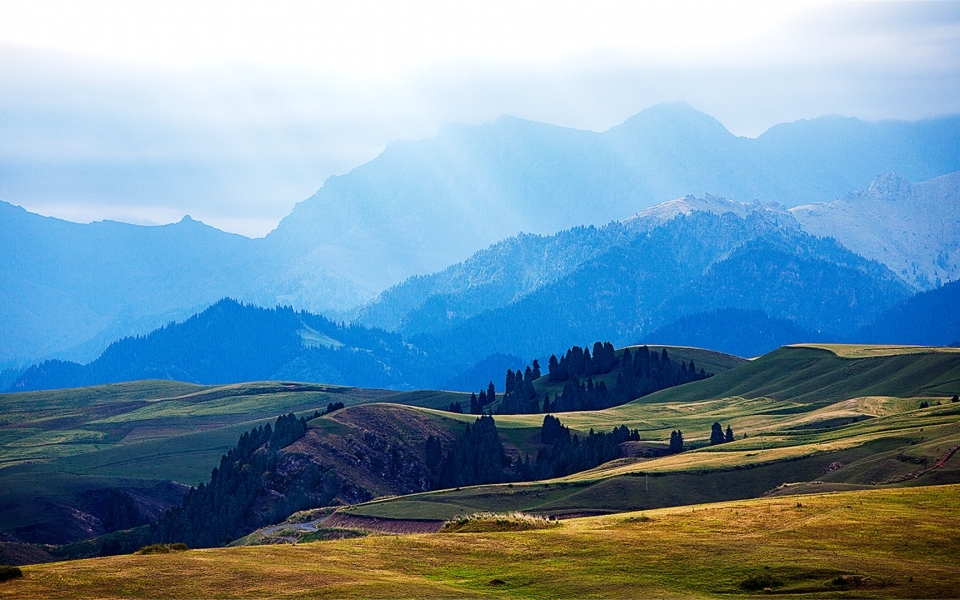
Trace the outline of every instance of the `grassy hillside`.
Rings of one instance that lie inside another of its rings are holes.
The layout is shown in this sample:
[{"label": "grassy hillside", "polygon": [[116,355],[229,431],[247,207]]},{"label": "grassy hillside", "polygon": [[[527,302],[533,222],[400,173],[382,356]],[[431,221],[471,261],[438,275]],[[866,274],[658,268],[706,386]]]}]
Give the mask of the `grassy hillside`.
[{"label": "grassy hillside", "polygon": [[[336,401],[349,406],[391,397],[397,392],[286,382],[266,382],[220,386],[201,386],[169,381],[143,381],[94,387],[0,395],[0,528],[26,541],[52,543],[77,540],[101,533],[99,518],[104,494],[98,491],[117,487],[131,492],[154,516],[179,498],[184,491],[163,482],[193,485],[209,479],[210,472],[243,432],[291,411],[310,415]],[[433,406],[430,395],[404,394],[399,401]]]},{"label": "grassy hillside", "polygon": [[23,567],[24,577],[0,583],[0,597],[20,598],[259,597],[590,597],[705,597],[762,595],[764,586],[779,594],[825,597],[955,597],[960,581],[956,557],[960,551],[954,507],[960,502],[960,485],[769,498],[665,509],[565,521],[558,527],[516,532],[450,533],[371,537],[281,546],[264,546],[126,556]]},{"label": "grassy hillside", "polygon": [[[559,414],[564,424],[583,434],[624,424],[641,432],[640,446],[663,445],[673,429],[681,428],[692,451],[651,461],[628,457],[560,481],[437,492],[355,506],[352,513],[403,518],[444,518],[467,511],[520,509],[562,514],[615,511],[756,496],[783,484],[826,480],[832,484],[869,485],[887,482],[936,462],[958,440],[955,424],[960,406],[948,400],[960,390],[960,353],[939,349],[876,350],[844,348],[786,347],[750,362],[697,349],[671,348],[670,354],[722,372],[710,379],[664,390],[610,410]],[[474,417],[436,410],[466,396],[450,392],[394,392],[276,382],[213,387],[154,381],[90,388],[0,396],[0,528],[26,541],[50,543],[83,539],[99,534],[104,490],[118,487],[131,492],[153,517],[179,498],[185,489],[166,482],[192,485],[204,480],[241,433],[286,411],[309,415],[332,402],[343,402],[348,408],[310,422],[309,434],[287,451],[302,453],[353,483],[341,501],[355,503],[380,495],[408,494],[430,488],[423,461],[426,437],[453,440]],[[538,453],[543,415],[497,416],[497,425],[507,453],[515,458]],[[704,447],[714,420],[731,426],[739,439],[719,447]],[[953,458],[922,481],[958,481]],[[867,358],[843,358],[843,353],[867,354]],[[933,405],[921,410],[921,399]]]},{"label": "grassy hillside", "polygon": [[[556,481],[494,485],[426,493],[363,504],[343,509],[350,514],[401,519],[444,519],[477,510],[525,510],[560,515],[588,512],[610,512],[758,496],[785,484],[816,481],[840,485],[916,485],[920,483],[960,481],[960,456],[951,455],[945,463],[914,480],[909,477],[935,464],[960,442],[960,406],[949,399],[960,390],[960,353],[930,349],[847,360],[826,349],[799,347],[781,349],[714,378],[673,388],[603,411],[558,414],[563,423],[578,431],[607,430],[621,424],[640,430],[642,443],[663,443],[675,428],[683,431],[690,451],[655,459],[625,458]],[[514,456],[535,455],[539,447],[540,415],[497,416],[497,426]],[[707,445],[713,421],[732,426],[738,440],[718,446]]]}]

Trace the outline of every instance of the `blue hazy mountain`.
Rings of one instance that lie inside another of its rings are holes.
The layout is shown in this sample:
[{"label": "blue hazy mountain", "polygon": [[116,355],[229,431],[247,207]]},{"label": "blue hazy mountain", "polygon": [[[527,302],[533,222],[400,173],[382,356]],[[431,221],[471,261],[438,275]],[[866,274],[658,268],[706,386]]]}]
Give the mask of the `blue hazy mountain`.
[{"label": "blue hazy mountain", "polygon": [[267,239],[268,244],[305,257],[301,268],[349,280],[378,291],[414,275],[435,272],[468,258],[476,251],[520,232],[547,234],[579,225],[602,225],[658,203],[689,194],[709,193],[740,201],[776,202],[787,206],[832,201],[867,185],[881,173],[892,171],[915,183],[960,170],[960,116],[911,123],[894,121],[870,122],[830,116],[775,126],[754,140],[733,135],[711,117],[679,103],[649,108],[605,132],[582,131],[505,117],[481,126],[449,125],[431,139],[391,143],[379,157],[341,177],[331,177],[314,196],[300,203]]},{"label": "blue hazy mountain", "polygon": [[[526,304],[549,305],[558,312],[548,319],[551,328],[560,330],[564,321],[576,322],[583,335],[602,335],[626,344],[682,316],[727,307],[763,311],[772,317],[789,319],[810,330],[845,336],[909,294],[909,288],[884,266],[855,255],[832,240],[817,238],[803,232],[790,212],[777,205],[745,204],[711,196],[683,198],[650,208],[629,219],[599,227],[579,227],[550,236],[523,235],[512,237],[436,274],[413,278],[382,293],[377,300],[358,312],[358,322],[394,330],[414,339],[454,329],[492,310],[502,322],[529,322],[531,317],[504,316]],[[594,315],[573,315],[580,305],[593,307]],[[532,348],[500,348],[503,352],[536,353]]]},{"label": "blue hazy mountain", "polygon": [[722,308],[707,312],[687,315],[644,336],[642,343],[653,344],[691,346],[712,349],[744,357],[758,356],[788,344],[822,342],[838,342],[842,339],[835,335],[820,333],[805,329],[786,318],[772,318],[762,311],[733,308]]},{"label": "blue hazy mountain", "polygon": [[960,277],[960,173],[952,173],[915,184],[894,173],[885,173],[872,182],[868,188],[856,191],[830,203],[815,203],[790,210],[805,230],[815,235],[833,237],[856,253],[883,262],[909,285],[919,290],[930,289]]},{"label": "blue hazy mountain", "polygon": [[127,334],[146,332],[168,321],[185,318],[225,296],[240,296],[248,287],[249,274],[259,271],[249,238],[222,232],[186,217],[180,223],[152,228],[113,222],[78,224],[34,214],[0,201],[0,315],[0,362],[55,356],[73,348],[72,356],[86,361],[96,356],[111,342]]},{"label": "blue hazy mountain", "polygon": [[887,310],[871,323],[861,329],[852,336],[851,340],[862,343],[940,345],[960,345],[960,281],[955,281],[946,284],[939,288],[919,293]]},{"label": "blue hazy mountain", "polygon": [[290,380],[401,389],[428,386],[436,380],[436,370],[423,354],[403,343],[399,335],[358,326],[338,324],[316,315],[287,308],[265,309],[224,299],[180,323],[171,323],[144,336],[128,337],[112,343],[97,359],[85,365],[68,361],[50,360],[26,369],[12,384],[9,391],[24,391],[93,385],[145,379],[170,379],[203,384],[221,384],[263,380]]},{"label": "blue hazy mountain", "polygon": [[[448,125],[430,140],[392,142],[379,157],[342,176],[329,178],[314,196],[300,203],[266,239],[254,240],[221,232],[189,219],[159,228],[106,222],[80,225],[34,215],[0,202],[0,368],[51,358],[91,361],[112,341],[126,335],[145,333],[172,320],[183,319],[225,295],[264,306],[286,305],[345,318],[389,286],[410,295],[406,303],[374,304],[360,312],[360,321],[413,334],[425,334],[520,299],[569,274],[611,242],[602,240],[569,246],[550,238],[556,232],[586,225],[569,237],[621,235],[603,226],[670,198],[709,192],[736,200],[777,202],[785,206],[835,201],[854,189],[867,189],[875,176],[892,170],[911,183],[960,170],[960,116],[911,123],[891,121],[872,123],[830,116],[775,126],[756,139],[735,137],[713,118],[683,105],[661,105],[644,111],[606,132],[581,131],[506,117],[481,126]],[[843,232],[857,228],[857,210],[866,215],[885,194],[865,194],[852,209],[814,211],[824,218],[799,220],[842,240],[866,239],[862,231],[845,238]],[[460,281],[474,271],[438,273],[501,240],[509,240],[491,252],[518,253],[464,287]],[[918,273],[935,273],[939,262],[953,269],[960,251],[949,237],[928,239],[921,255],[899,252],[896,256],[931,263],[918,265]],[[956,206],[956,179],[948,178],[932,193],[896,196],[908,211],[918,197],[932,219],[928,200],[941,198],[940,206]],[[909,272],[915,290],[936,286],[936,276],[919,279]],[[883,244],[870,243],[880,255],[858,250],[868,258],[884,258]],[[531,234],[524,243],[508,239],[520,232]],[[422,275],[418,290],[407,278]]]},{"label": "blue hazy mountain", "polygon": [[557,347],[599,339],[610,340],[617,346],[638,342],[648,334],[684,316],[726,308],[760,311],[774,319],[789,320],[802,329],[837,337],[849,335],[910,294],[910,290],[883,265],[855,255],[833,241],[816,238],[796,229],[775,229],[760,209],[743,218],[729,213],[718,215],[699,211],[680,216],[628,240],[587,261],[572,272],[504,306],[485,311],[441,329],[409,336],[412,343],[430,354],[440,354],[459,361],[477,360],[495,351],[523,356],[542,356]]}]

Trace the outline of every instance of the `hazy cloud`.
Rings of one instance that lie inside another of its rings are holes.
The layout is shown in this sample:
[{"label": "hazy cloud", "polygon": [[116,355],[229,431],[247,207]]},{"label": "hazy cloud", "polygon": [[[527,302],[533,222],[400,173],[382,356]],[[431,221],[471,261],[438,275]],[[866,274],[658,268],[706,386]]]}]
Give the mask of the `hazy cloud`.
[{"label": "hazy cloud", "polygon": [[479,123],[507,114],[574,127],[602,130],[659,101],[684,100],[719,119],[736,134],[755,136],[774,123],[835,113],[870,119],[914,119],[960,112],[960,3],[600,3],[357,3],[317,3],[0,3],[0,198],[38,212],[83,221],[107,218],[136,222],[170,222],[185,214],[231,231],[261,236],[333,174],[342,173],[376,156],[390,139],[432,136],[444,121]]}]

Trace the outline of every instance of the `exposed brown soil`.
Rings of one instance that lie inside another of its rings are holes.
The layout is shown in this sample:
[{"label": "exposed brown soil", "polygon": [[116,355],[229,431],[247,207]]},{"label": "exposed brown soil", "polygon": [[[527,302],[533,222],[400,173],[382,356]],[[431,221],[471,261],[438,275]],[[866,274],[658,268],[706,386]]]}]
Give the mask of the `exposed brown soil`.
[{"label": "exposed brown soil", "polygon": [[336,499],[345,505],[368,500],[376,496],[409,494],[429,490],[431,485],[431,474],[425,463],[425,447],[427,437],[434,435],[446,444],[453,440],[451,433],[440,425],[437,418],[412,409],[374,404],[349,407],[324,418],[335,421],[340,426],[332,430],[323,423],[312,424],[306,435],[285,449],[287,455],[300,454],[325,469],[331,469],[350,485],[343,488]]}]

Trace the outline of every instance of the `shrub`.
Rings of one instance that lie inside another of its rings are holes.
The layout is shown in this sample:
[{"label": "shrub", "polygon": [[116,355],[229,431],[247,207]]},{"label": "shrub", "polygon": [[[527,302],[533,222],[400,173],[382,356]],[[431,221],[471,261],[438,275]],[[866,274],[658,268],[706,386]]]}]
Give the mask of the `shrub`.
[{"label": "shrub", "polygon": [[485,512],[470,515],[460,516],[445,523],[441,531],[451,533],[493,532],[508,531],[520,531],[558,527],[560,522],[553,521],[546,517],[517,512],[507,513],[491,513]]},{"label": "shrub", "polygon": [[784,582],[768,573],[764,573],[759,575],[752,575],[740,583],[740,588],[749,591],[755,591],[782,586]]},{"label": "shrub", "polygon": [[21,570],[19,567],[7,565],[0,565],[0,581],[4,581],[22,577],[23,575]]},{"label": "shrub", "polygon": [[173,544],[152,544],[141,548],[135,553],[139,555],[160,554],[164,554],[172,552],[176,552],[185,551],[189,549],[187,545],[183,543],[175,543]]}]

